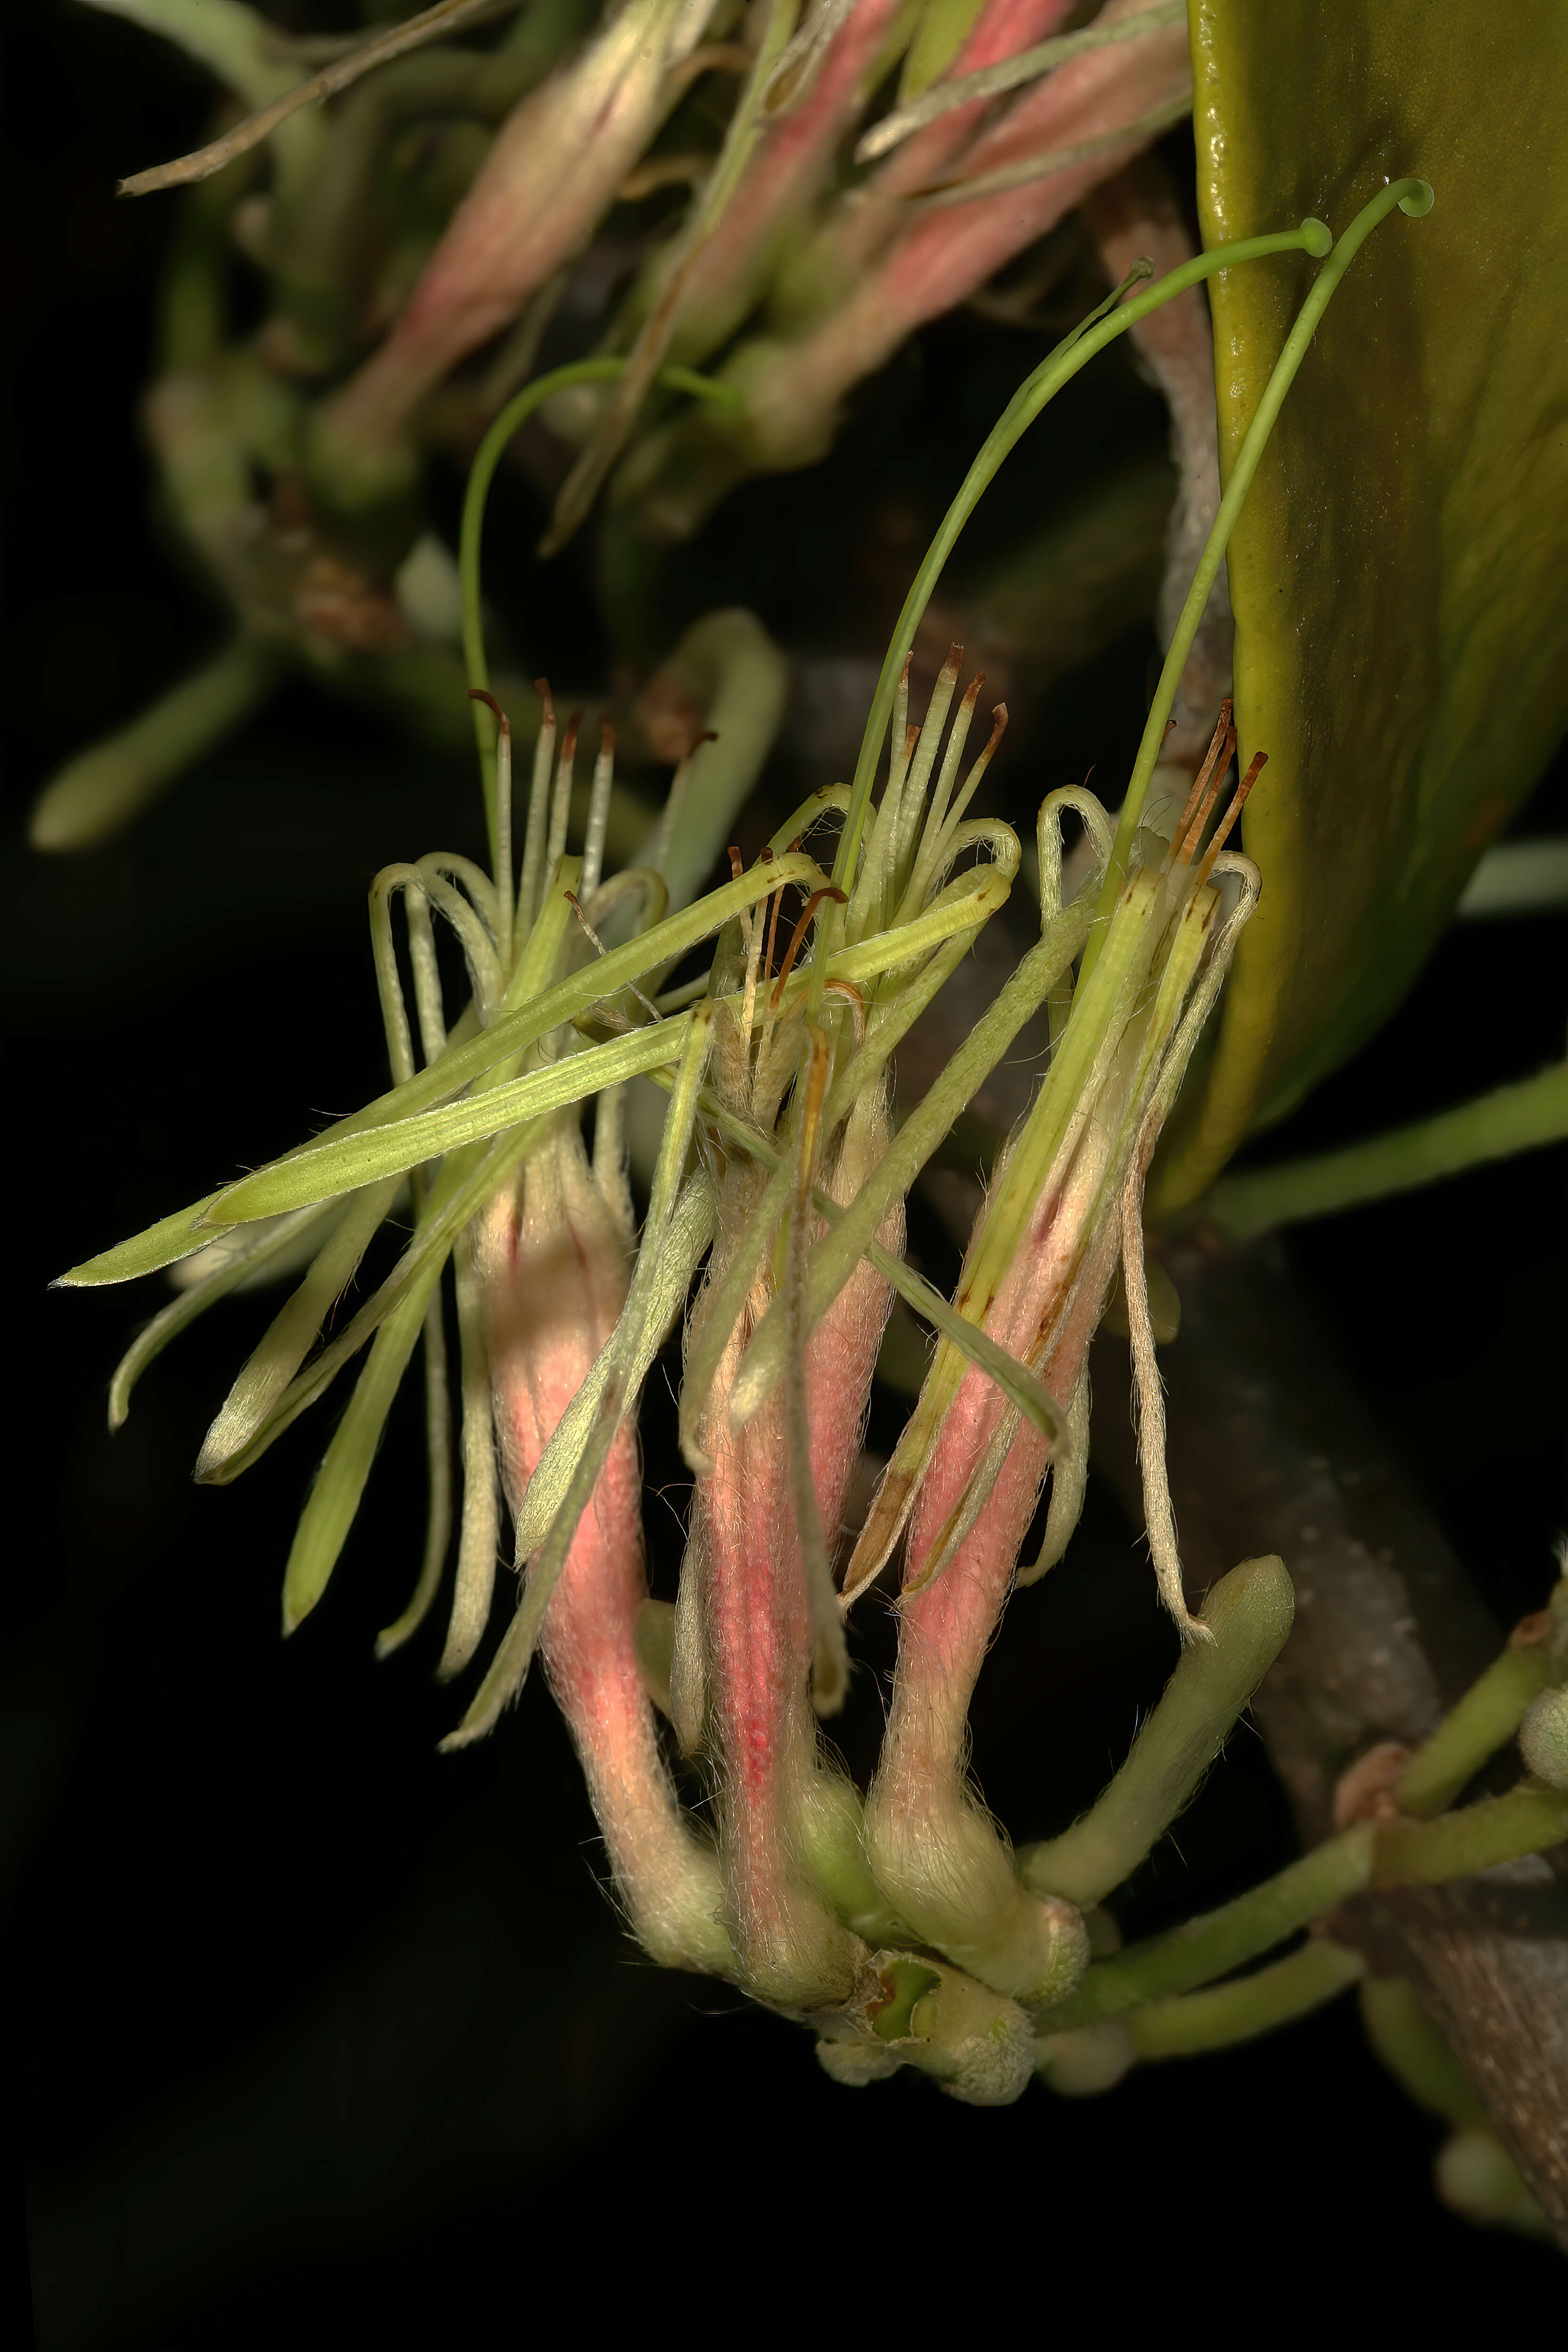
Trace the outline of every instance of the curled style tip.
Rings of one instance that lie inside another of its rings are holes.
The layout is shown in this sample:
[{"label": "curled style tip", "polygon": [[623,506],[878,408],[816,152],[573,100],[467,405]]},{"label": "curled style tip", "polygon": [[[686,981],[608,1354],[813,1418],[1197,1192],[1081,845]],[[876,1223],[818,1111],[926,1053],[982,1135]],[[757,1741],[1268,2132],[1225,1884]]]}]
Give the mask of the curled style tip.
[{"label": "curled style tip", "polygon": [[505,712],[496,697],[485,688],[468,688],[468,699],[485,704],[491,712],[503,737],[510,740],[510,724]]},{"label": "curled style tip", "polygon": [[847,894],[835,886],[830,885],[811,894],[796,923],[773,991],[772,1003],[775,1012],[782,998],[782,993],[807,930],[820,905],[829,899],[839,905],[848,904]]},{"label": "curled style tip", "polygon": [[1299,231],[1304,250],[1314,258],[1324,258],[1331,249],[1333,242],[1332,234],[1325,224],[1313,216],[1307,216],[1300,222]]},{"label": "curled style tip", "polygon": [[1429,213],[1435,204],[1435,191],[1430,183],[1420,178],[1410,183],[1407,193],[1399,198],[1399,210],[1409,217],[1421,217]]}]

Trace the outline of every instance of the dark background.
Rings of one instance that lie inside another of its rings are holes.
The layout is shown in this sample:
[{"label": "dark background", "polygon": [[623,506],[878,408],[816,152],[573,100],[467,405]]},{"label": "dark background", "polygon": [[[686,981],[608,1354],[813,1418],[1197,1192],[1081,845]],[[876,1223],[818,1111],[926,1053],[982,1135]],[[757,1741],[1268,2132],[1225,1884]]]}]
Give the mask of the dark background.
[{"label": "dark background", "polygon": [[[9,1566],[0,1717],[17,2195],[7,2208],[22,2325],[27,2254],[43,2346],[351,2347],[387,2336],[507,2344],[550,2322],[743,2334],[1016,2325],[1153,2343],[1490,2342],[1556,2287],[1552,2255],[1447,2216],[1428,2187],[1440,2127],[1411,2107],[1367,2053],[1350,2002],[1248,2051],[1137,2074],[1104,2100],[965,2110],[911,2075],[853,2095],[819,2074],[806,2038],[721,1988],[657,1974],[616,1931],[588,1807],[560,1723],[538,1682],[488,1746],[437,1759],[455,1702],[430,1682],[438,1633],[378,1668],[370,1636],[401,1605],[417,1568],[422,1506],[396,1468],[421,1438],[409,1391],[327,1601],[287,1647],[278,1640],[279,1577],[325,1424],[309,1416],[239,1490],[195,1490],[188,1469],[266,1302],[233,1301],[158,1361],[112,1443],[102,1408],[111,1366],[161,1294],[47,1294],[52,1275],[363,1098],[383,1066],[362,908],[375,867],[436,845],[478,845],[469,777],[298,687],[111,848],[49,864],[20,838],[37,782],[217,641],[217,617],[153,522],[133,418],[168,209],[112,200],[114,175],[195,143],[210,97],[203,78],[130,25],[26,0],[8,37],[5,231],[16,355],[7,466],[4,990],[13,1125]],[[1565,1155],[1556,1150],[1298,1235],[1290,1251],[1383,1423],[1505,1625],[1543,1597],[1564,1519]],[[1133,1533],[1098,1491],[1068,1564],[1015,1603],[981,1687],[974,1756],[988,1800],[1020,1838],[1058,1827],[1121,1756],[1173,1655]],[[1436,1108],[1562,1053],[1568,926],[1558,917],[1454,933],[1393,1026],[1268,1149],[1303,1149]],[[763,617],[808,656],[819,566],[852,539],[876,467],[910,468],[934,497],[1036,354],[1025,341],[945,325],[894,372],[894,435],[857,423],[828,467],[758,491],[711,551],[719,600],[740,547],[764,546]],[[1134,1931],[1237,1892],[1291,1853],[1283,1801],[1247,1728],[1120,1910]],[[1001,789],[1023,806],[1093,760],[1123,770],[1141,720],[1152,642],[1139,635],[1054,696]],[[680,1506],[668,1385],[655,1376],[644,1425],[650,1482]],[[656,1496],[648,1515],[656,1580],[674,1574],[679,1524]],[[877,1697],[864,1674],[845,1737],[852,1754],[875,1733]],[[1524,826],[1568,822],[1561,763]],[[588,611],[568,577],[556,614]]]}]

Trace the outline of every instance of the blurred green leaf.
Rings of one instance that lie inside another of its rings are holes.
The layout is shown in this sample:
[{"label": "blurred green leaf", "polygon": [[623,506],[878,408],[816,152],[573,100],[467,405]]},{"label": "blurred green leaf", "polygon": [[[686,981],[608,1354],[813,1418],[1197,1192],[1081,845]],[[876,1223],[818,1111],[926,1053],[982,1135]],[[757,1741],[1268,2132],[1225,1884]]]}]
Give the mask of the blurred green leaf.
[{"label": "blurred green leaf", "polygon": [[[1292,390],[1229,550],[1241,758],[1266,750],[1270,762],[1245,815],[1245,845],[1263,872],[1263,899],[1241,942],[1206,1069],[1172,1124],[1153,1205],[1168,1213],[1194,1198],[1252,1128],[1279,1118],[1388,1019],[1445,927],[1479,854],[1537,780],[1568,719],[1568,345],[1562,320],[1568,270],[1568,173],[1563,169],[1562,124],[1568,120],[1568,45],[1559,0],[1517,0],[1510,8],[1434,6],[1421,0],[1192,0],[1199,209],[1206,246],[1313,212],[1337,232],[1390,177],[1422,173],[1437,192],[1429,218],[1388,221],[1356,258]],[[1231,460],[1313,271],[1310,261],[1284,255],[1213,280],[1222,467]]]}]

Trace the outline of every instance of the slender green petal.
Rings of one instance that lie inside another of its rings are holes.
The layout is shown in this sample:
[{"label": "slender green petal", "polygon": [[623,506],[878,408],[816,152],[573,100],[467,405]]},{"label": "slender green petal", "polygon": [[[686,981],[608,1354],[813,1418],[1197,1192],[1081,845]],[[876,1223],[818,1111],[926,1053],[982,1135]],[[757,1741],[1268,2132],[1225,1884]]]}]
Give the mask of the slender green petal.
[{"label": "slender green petal", "polygon": [[246,1447],[212,1474],[214,1484],[230,1484],[257,1461],[296,1419],[322,1395],[347,1361],[377,1332],[415,1287],[443,1264],[464,1226],[510,1178],[548,1131],[548,1121],[541,1119],[497,1139],[485,1152],[474,1147],[448,1157],[417,1223],[413,1240],[395,1267],[348,1325],[291,1382]]},{"label": "slender green petal", "polygon": [[220,1206],[241,1222],[392,1179],[434,1158],[584,1100],[603,1088],[677,1060],[690,1013],[575,1052],[493,1089],[372,1130],[312,1148],[230,1188]]},{"label": "slender green petal", "polygon": [[399,1187],[395,1179],[374,1186],[349,1202],[347,1212],[316,1255],[300,1285],[284,1306],[242,1370],[207,1433],[194,1474],[198,1483],[207,1483],[250,1442],[303,1363],[332,1307],[351,1283],[365,1250],[389,1212]]},{"label": "slender green petal", "polygon": [[[608,1000],[655,966],[676,960],[734,917],[785,884],[819,885],[821,877],[815,861],[804,855],[785,855],[741,877],[549,988],[462,1044],[454,1043],[437,1063],[327,1130],[323,1137],[287,1156],[291,1160],[416,1113],[450,1097],[486,1073],[518,1057],[542,1036]],[[153,1230],[160,1234],[178,1222],[171,1218]],[[203,1209],[226,1197],[218,1193]],[[119,1274],[95,1279],[126,1279]],[[234,1222],[224,1210],[222,1222]]]},{"label": "slender green petal", "polygon": [[216,1192],[180,1211],[171,1213],[137,1235],[101,1253],[58,1277],[54,1287],[106,1286],[135,1279],[163,1269],[208,1247],[215,1238],[212,1227],[203,1222],[221,1195]]},{"label": "slender green petal", "polygon": [[468,1664],[489,1622],[500,1544],[500,1515],[496,1435],[482,1286],[474,1260],[472,1232],[458,1236],[455,1255],[460,1349],[463,1492],[459,1544],[451,1614],[437,1676],[447,1680]]},{"label": "slender green petal", "polygon": [[299,1523],[285,1571],[283,1600],[283,1631],[290,1634],[321,1601],[356,1514],[390,1407],[424,1328],[426,1310],[445,1261],[438,1259],[423,1271],[378,1330],[348,1409],[333,1435]]},{"label": "slender green petal", "polygon": [[253,1248],[229,1255],[201,1281],[180,1295],[145,1327],[121,1360],[110,1384],[109,1426],[118,1430],[127,1417],[132,1391],[139,1377],[173,1339],[220,1298],[240,1287],[278,1259],[285,1258],[298,1247],[301,1233],[316,1232],[326,1220],[327,1212],[307,1212],[283,1221],[272,1232],[259,1234]]},{"label": "slender green petal", "polygon": [[438,1287],[427,1304],[425,1324],[426,1387],[428,1496],[426,1543],[420,1571],[413,1594],[399,1617],[379,1633],[374,1646],[377,1659],[385,1658],[405,1643],[420,1627],[433,1604],[440,1586],[452,1526],[451,1416],[441,1296]]}]

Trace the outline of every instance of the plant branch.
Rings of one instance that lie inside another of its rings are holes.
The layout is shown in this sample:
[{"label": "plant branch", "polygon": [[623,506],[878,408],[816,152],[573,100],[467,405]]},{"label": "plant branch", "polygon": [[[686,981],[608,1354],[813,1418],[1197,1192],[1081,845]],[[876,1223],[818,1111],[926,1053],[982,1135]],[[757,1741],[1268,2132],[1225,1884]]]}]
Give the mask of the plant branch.
[{"label": "plant branch", "polygon": [[[1332,1832],[1335,1787],[1349,1766],[1382,1741],[1418,1749],[1501,1650],[1502,1641],[1434,1522],[1392,1465],[1272,1243],[1234,1249],[1210,1230],[1171,1249],[1166,1259],[1184,1302],[1181,1336],[1163,1351],[1173,1469],[1185,1559],[1196,1592],[1246,1552],[1277,1549],[1295,1577],[1298,1612],[1293,1637],[1254,1700],[1254,1713],[1310,1850]],[[1568,2244],[1568,1899],[1552,1865],[1562,1851],[1448,1885],[1374,1889],[1333,1913],[1334,1937],[1361,1948],[1376,1972],[1409,1977],[1485,2101],[1497,2130],[1564,2246]],[[1096,1457],[1137,1513],[1140,1494],[1122,1350],[1101,1342],[1094,1367]]]}]

